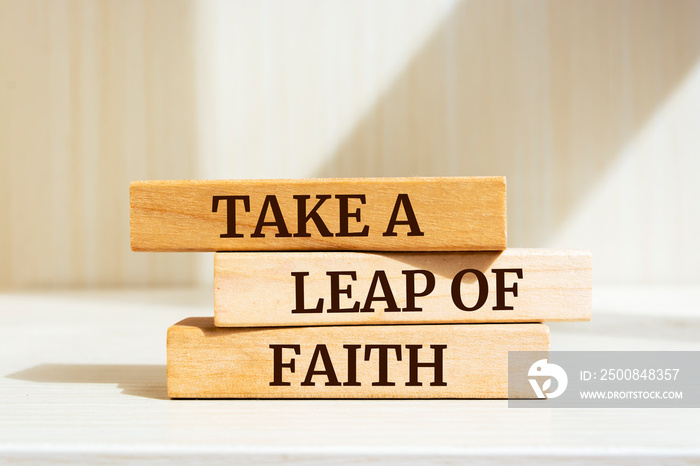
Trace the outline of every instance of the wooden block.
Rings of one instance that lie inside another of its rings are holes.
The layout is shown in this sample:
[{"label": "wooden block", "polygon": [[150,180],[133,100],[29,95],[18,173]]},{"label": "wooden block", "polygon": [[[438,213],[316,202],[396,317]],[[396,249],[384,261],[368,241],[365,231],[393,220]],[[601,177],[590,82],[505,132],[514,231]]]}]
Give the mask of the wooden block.
[{"label": "wooden block", "polygon": [[427,251],[454,250],[503,250],[506,246],[506,202],[505,177],[455,177],[451,178],[396,178],[350,179],[174,181],[141,181],[130,183],[131,248],[135,251],[225,251],[262,250],[361,250],[384,251],[396,250]]},{"label": "wooden block", "polygon": [[507,398],[508,351],[549,351],[549,328],[543,324],[522,324],[359,326],[237,329],[215,327],[212,318],[188,318],[171,327],[168,332],[168,395],[172,398]]},{"label": "wooden block", "polygon": [[418,253],[296,252],[267,253],[263,252],[215,253],[215,321],[217,326],[234,327],[300,326],[315,325],[504,322],[578,321],[590,320],[592,309],[592,278],[590,252],[541,249],[508,249],[502,252]]}]

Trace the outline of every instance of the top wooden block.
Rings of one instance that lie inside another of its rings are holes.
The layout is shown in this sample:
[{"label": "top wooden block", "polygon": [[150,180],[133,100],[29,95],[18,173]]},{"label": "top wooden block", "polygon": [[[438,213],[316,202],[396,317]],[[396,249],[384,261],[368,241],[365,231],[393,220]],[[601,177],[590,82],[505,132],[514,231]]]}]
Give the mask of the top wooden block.
[{"label": "top wooden block", "polygon": [[131,249],[135,251],[223,251],[310,250],[422,251],[502,250],[506,248],[506,194],[504,177],[439,177],[433,178],[370,178],[348,179],[155,181],[137,181],[130,184]]}]

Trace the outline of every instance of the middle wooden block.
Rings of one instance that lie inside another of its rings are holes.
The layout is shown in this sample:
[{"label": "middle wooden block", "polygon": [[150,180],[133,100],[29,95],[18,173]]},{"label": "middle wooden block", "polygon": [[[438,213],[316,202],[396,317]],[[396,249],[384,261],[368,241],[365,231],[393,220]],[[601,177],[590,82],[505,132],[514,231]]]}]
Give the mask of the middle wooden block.
[{"label": "middle wooden block", "polygon": [[577,321],[590,320],[592,307],[592,277],[590,252],[537,249],[509,249],[502,252],[412,253],[306,252],[215,253],[215,325],[222,327],[250,327],[443,323]]}]

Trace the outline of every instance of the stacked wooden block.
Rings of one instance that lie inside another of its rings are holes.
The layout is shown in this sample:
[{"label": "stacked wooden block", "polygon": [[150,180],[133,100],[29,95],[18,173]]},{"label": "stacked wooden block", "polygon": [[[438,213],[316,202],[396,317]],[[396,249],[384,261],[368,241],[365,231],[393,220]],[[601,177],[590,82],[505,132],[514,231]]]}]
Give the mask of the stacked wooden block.
[{"label": "stacked wooden block", "polygon": [[499,177],[459,177],[455,178],[411,178],[226,181],[161,181],[133,182],[130,188],[132,249],[136,251],[214,251],[215,310],[213,318],[190,318],[173,325],[168,332],[168,395],[175,398],[507,398],[508,351],[548,351],[550,331],[543,321],[589,321],[591,314],[591,257],[588,252],[538,249],[506,249],[506,179]]}]

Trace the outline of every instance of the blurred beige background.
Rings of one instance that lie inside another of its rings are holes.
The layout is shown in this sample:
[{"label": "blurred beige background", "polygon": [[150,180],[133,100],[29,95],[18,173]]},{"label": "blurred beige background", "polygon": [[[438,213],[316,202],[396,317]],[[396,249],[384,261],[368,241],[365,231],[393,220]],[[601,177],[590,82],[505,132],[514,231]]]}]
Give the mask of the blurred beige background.
[{"label": "blurred beige background", "polygon": [[0,287],[163,285],[192,285],[211,281],[212,254],[133,253],[129,250],[128,183],[135,179],[252,178],[442,175],[507,175],[510,247],[561,247],[593,250],[596,284],[698,284],[696,239],[700,238],[700,2],[679,0],[423,1],[134,1],[0,0]]}]

